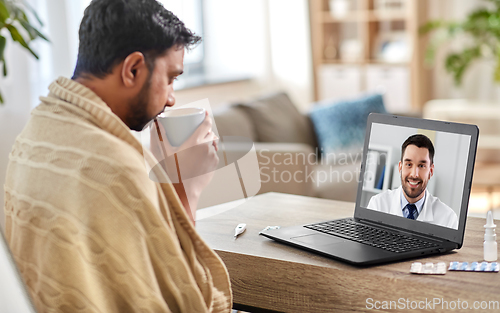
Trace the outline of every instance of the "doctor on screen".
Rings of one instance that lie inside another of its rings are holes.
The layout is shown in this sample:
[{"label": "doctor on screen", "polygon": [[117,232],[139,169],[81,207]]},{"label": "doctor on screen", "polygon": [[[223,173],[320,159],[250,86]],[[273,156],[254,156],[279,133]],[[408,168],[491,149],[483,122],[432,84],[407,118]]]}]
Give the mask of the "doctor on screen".
[{"label": "doctor on screen", "polygon": [[458,219],[455,212],[426,189],[429,179],[433,176],[434,166],[433,162],[434,152],[434,147],[430,139],[424,135],[418,134],[408,137],[401,147],[401,159],[399,163],[399,171],[401,179],[401,186],[394,190],[387,190],[379,194],[372,197],[367,208],[404,217],[410,219],[427,222],[438,225],[451,228],[458,229]]}]

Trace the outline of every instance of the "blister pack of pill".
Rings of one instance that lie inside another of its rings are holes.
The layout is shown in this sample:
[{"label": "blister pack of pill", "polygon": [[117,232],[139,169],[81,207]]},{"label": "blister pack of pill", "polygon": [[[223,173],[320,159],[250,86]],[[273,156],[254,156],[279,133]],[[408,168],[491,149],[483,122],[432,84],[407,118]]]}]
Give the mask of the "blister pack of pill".
[{"label": "blister pack of pill", "polygon": [[499,272],[499,264],[496,262],[463,262],[453,261],[455,262],[450,262],[450,264],[448,270],[453,271],[462,271],[483,272]]},{"label": "blister pack of pill", "polygon": [[417,274],[426,274],[441,275],[446,274],[446,263],[442,262],[437,263],[435,264],[430,262],[423,264],[419,262],[413,262],[411,266],[410,273]]}]

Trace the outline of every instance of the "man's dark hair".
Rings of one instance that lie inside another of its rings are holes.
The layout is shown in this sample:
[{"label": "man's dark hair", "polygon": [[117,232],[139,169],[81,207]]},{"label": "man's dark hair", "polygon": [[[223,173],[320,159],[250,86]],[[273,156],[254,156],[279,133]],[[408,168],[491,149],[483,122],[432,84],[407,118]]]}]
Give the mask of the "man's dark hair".
[{"label": "man's dark hair", "polygon": [[113,67],[117,65],[132,53],[137,51],[145,54],[146,64],[151,72],[154,68],[154,60],[172,47],[178,45],[183,48],[189,48],[201,41],[201,37],[197,36],[192,32],[172,13],[155,0],[93,0],[86,9],[79,30],[79,46],[77,63],[74,71],[73,78],[88,74],[101,78],[111,73]]},{"label": "man's dark hair", "polygon": [[411,145],[415,145],[419,148],[424,148],[428,149],[429,152],[430,164],[433,164],[433,159],[435,152],[434,147],[432,142],[427,136],[420,134],[416,134],[407,138],[403,144],[402,143],[401,161],[403,161],[403,157],[407,146]]}]

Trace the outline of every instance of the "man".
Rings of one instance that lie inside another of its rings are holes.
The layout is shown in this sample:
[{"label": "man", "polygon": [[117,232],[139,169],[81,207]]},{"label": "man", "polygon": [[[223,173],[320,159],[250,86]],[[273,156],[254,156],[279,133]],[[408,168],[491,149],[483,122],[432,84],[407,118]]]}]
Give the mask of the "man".
[{"label": "man", "polygon": [[401,159],[399,162],[399,171],[401,179],[401,186],[394,190],[388,190],[372,197],[367,208],[396,215],[415,220],[427,222],[446,227],[458,229],[458,221],[456,213],[449,207],[431,194],[426,188],[430,178],[433,177],[434,167],[433,159],[435,150],[433,145],[430,139],[424,135],[418,134],[408,137],[402,146]]},{"label": "man", "polygon": [[[77,65],[72,79],[60,78],[50,85],[48,97],[41,97],[41,104],[33,110],[31,119],[16,141],[11,153],[5,187],[6,236],[38,312],[229,312],[232,305],[230,286],[227,270],[220,259],[197,234],[194,227],[193,212],[200,193],[210,179],[210,174],[198,180],[192,178],[188,184],[157,183],[149,179],[145,159],[159,181],[169,181],[164,170],[153,165],[158,163],[149,151],[145,151],[129,130],[140,130],[167,107],[175,104],[172,84],[176,77],[182,74],[184,49],[192,46],[200,40],[175,16],[153,0],[93,0],[85,12],[79,31],[80,44]],[[205,173],[215,168],[218,160],[210,118],[206,119],[187,141],[186,146],[204,145],[203,154],[194,164],[205,168]]]}]

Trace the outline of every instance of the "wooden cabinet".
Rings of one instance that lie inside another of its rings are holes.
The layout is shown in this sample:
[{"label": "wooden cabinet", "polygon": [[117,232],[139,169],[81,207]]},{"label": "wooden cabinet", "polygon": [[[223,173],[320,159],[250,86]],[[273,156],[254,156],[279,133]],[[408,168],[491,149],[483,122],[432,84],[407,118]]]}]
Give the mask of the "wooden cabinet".
[{"label": "wooden cabinet", "polygon": [[393,113],[408,112],[420,112],[430,93],[430,76],[424,65],[423,58],[425,46],[424,38],[418,35],[418,27],[425,22],[427,1],[419,0],[309,0],[310,12],[312,49],[315,83],[315,100],[351,98],[366,92],[383,92],[387,110]]}]

